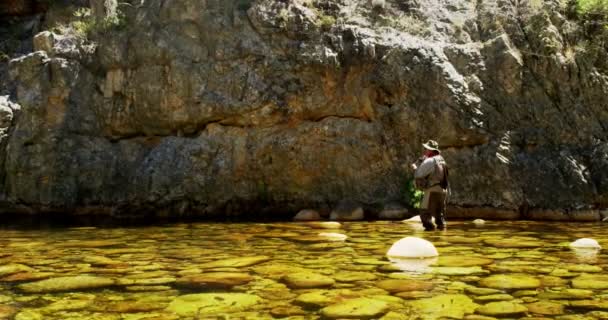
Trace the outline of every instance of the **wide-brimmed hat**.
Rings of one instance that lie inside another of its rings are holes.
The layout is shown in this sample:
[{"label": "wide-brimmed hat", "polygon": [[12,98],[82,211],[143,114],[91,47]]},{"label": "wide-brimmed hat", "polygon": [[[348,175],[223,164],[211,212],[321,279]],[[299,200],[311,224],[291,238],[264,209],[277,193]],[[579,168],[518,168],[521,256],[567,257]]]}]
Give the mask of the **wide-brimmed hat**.
[{"label": "wide-brimmed hat", "polygon": [[428,140],[427,142],[423,144],[423,147],[428,150],[432,150],[440,152],[439,148],[439,144],[434,140]]}]

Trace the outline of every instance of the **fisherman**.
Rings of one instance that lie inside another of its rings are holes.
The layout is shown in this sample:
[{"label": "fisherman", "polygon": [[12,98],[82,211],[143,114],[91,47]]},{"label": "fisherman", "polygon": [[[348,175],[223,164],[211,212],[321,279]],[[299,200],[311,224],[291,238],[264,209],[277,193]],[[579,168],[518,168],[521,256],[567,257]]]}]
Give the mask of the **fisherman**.
[{"label": "fisherman", "polygon": [[431,231],[435,230],[435,225],[431,222],[434,216],[437,229],[444,230],[446,226],[445,216],[446,202],[448,194],[448,167],[443,157],[441,156],[438,143],[432,139],[423,144],[425,150],[423,156],[415,163],[410,166],[415,170],[414,176],[416,188],[424,190],[424,196],[420,208],[420,217],[423,225],[426,231]]}]

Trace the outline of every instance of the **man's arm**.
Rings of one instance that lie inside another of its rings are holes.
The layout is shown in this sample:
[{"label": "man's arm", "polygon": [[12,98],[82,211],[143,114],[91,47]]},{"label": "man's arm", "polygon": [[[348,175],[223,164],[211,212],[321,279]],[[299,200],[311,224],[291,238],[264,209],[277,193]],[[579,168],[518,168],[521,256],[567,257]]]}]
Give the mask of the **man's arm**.
[{"label": "man's arm", "polygon": [[414,174],[414,178],[418,179],[419,178],[425,178],[433,172],[434,168],[434,159],[430,158],[426,158],[422,163],[416,170]]}]

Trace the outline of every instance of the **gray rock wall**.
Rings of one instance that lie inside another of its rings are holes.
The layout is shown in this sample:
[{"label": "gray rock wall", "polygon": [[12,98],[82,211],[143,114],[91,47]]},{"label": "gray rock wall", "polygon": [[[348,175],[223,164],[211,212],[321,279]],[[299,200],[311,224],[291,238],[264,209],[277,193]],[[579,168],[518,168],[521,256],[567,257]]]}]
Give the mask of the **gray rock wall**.
[{"label": "gray rock wall", "polygon": [[43,34],[33,44],[41,50],[11,61],[12,100],[22,106],[18,117],[11,120],[3,150],[3,211],[64,211],[76,213],[187,215],[238,214],[254,218],[264,208],[287,214],[308,207],[330,207],[344,199],[360,202],[368,209],[378,209],[389,203],[407,202],[405,183],[411,174],[406,167],[421,154],[421,142],[432,138],[438,140],[450,165],[453,195],[449,202],[460,210],[496,208],[512,216],[535,209],[583,210],[605,208],[608,192],[608,149],[606,131],[608,115],[606,48],[597,48],[576,22],[567,18],[558,1],[546,0],[543,6],[533,7],[530,3],[493,0],[386,1],[383,8],[366,1],[292,0],[151,0],[118,5],[125,24],[91,33],[88,40],[72,35]]}]

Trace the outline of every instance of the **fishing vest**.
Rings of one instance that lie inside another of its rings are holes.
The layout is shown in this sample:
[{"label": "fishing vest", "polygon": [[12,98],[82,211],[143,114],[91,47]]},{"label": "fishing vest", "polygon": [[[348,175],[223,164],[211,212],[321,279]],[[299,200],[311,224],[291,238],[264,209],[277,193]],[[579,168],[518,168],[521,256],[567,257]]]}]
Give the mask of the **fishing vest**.
[{"label": "fishing vest", "polygon": [[434,163],[434,167],[433,171],[426,178],[416,179],[416,186],[421,189],[427,189],[439,185],[443,189],[448,189],[449,182],[448,181],[448,168],[447,164],[445,160],[440,154],[431,158]]}]

